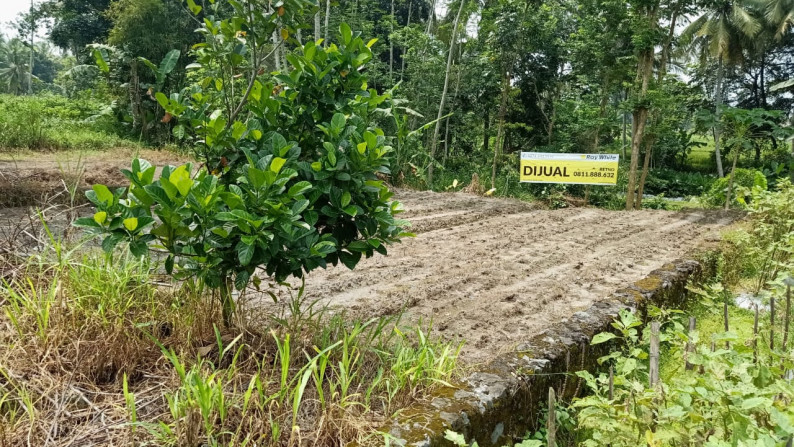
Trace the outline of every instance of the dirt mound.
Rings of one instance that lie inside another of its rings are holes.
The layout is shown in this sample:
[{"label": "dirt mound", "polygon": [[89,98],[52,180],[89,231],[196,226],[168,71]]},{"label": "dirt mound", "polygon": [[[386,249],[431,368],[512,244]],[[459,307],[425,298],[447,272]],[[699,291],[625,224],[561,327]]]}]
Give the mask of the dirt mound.
[{"label": "dirt mound", "polygon": [[618,212],[587,208],[575,208],[551,211],[533,209],[531,204],[510,200],[486,198],[461,193],[401,192],[396,195],[404,204],[417,236],[389,248],[389,255],[363,260],[353,273],[342,266],[314,272],[308,276],[306,287],[308,297],[363,317],[397,313],[405,309],[407,320],[433,325],[433,330],[449,339],[466,340],[462,358],[470,362],[486,361],[501,351],[512,349],[553,322],[567,318],[617,289],[645,277],[649,272],[689,252],[703,241],[714,237],[719,228],[734,221],[738,214],[704,210],[677,213],[662,211]]}]

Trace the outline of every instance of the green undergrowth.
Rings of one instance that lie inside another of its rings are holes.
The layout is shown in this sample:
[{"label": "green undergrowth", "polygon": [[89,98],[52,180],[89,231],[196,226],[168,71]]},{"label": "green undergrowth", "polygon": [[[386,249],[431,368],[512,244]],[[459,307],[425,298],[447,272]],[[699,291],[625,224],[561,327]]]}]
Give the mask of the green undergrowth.
[{"label": "green undergrowth", "polygon": [[49,150],[81,149],[90,150],[102,150],[121,146],[130,147],[137,146],[138,143],[122,137],[119,132],[123,127],[114,114],[112,108],[100,101],[89,98],[72,98],[51,94],[31,96],[0,95],[0,151],[12,149]]}]

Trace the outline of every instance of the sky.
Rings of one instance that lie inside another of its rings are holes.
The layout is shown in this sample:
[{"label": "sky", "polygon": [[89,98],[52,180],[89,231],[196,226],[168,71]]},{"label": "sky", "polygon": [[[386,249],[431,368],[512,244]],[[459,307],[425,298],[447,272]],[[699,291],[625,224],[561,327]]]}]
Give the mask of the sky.
[{"label": "sky", "polygon": [[15,35],[16,31],[7,23],[17,18],[18,13],[29,10],[30,5],[30,0],[0,0],[0,31],[7,36]]}]

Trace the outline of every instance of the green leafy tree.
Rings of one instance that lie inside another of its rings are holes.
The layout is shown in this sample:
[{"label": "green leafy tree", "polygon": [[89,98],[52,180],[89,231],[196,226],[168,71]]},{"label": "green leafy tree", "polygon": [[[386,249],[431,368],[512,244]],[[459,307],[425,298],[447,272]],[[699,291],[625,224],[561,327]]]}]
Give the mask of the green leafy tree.
[{"label": "green leafy tree", "polygon": [[720,147],[721,129],[719,125],[719,116],[724,98],[724,74],[726,65],[740,64],[743,59],[743,50],[747,45],[747,39],[752,37],[760,31],[761,23],[744,2],[737,0],[719,0],[707,3],[705,12],[697,18],[684,30],[683,35],[699,48],[703,55],[716,59],[717,64],[716,81],[714,91],[714,101],[717,118],[717,124],[713,129],[715,144],[715,155],[719,177],[724,177]]},{"label": "green leafy tree", "polygon": [[21,39],[14,38],[4,42],[0,41],[0,84],[5,92],[17,95],[24,93],[27,89],[30,82],[30,50]]},{"label": "green leafy tree", "polygon": [[372,40],[367,44],[345,24],[341,25],[339,42],[322,48],[315,42],[296,44],[297,50],[286,55],[290,70],[270,75],[261,71],[266,60],[278,52],[270,43],[272,33],[279,29],[282,41],[294,34],[294,20],[308,4],[293,0],[269,11],[260,0],[229,1],[233,14],[222,16],[219,1],[207,12],[194,2],[188,2],[194,14],[205,13],[204,25],[200,31],[206,42],[197,46],[195,69],[201,73],[201,82],[178,93],[155,95],[164,109],[178,119],[177,134],[192,141],[201,166],[166,166],[155,180],[155,167],[143,160],[134,160],[132,169],[124,171],[132,185],[112,191],[101,185],[86,194],[98,209],[94,217],[77,220],[77,224],[105,236],[102,245],[108,252],[125,239],[134,255],[144,255],[151,244],[167,251],[166,269],[177,276],[198,278],[219,291],[225,324],[229,324],[234,311],[233,288],[244,289],[251,281],[258,287],[257,269],[261,269],[279,281],[339,262],[352,269],[364,256],[387,252],[385,244],[400,241],[406,222],[394,218],[401,208],[376,173],[388,173],[389,137],[376,125],[375,116],[391,99],[368,88],[362,70],[371,57]]}]

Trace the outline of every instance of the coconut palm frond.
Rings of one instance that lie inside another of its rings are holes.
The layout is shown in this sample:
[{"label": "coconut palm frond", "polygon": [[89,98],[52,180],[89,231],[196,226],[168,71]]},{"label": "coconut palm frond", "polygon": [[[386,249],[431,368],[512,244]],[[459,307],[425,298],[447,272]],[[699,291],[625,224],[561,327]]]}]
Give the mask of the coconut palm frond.
[{"label": "coconut palm frond", "polygon": [[762,23],[747,9],[735,2],[732,9],[732,15],[731,19],[732,25],[739,29],[742,34],[751,37],[755,36],[762,28]]},{"label": "coconut palm frond", "polygon": [[684,40],[691,41],[697,37],[702,35],[702,31],[704,27],[709,21],[708,14],[703,14],[689,24],[683,31],[681,36]]}]

